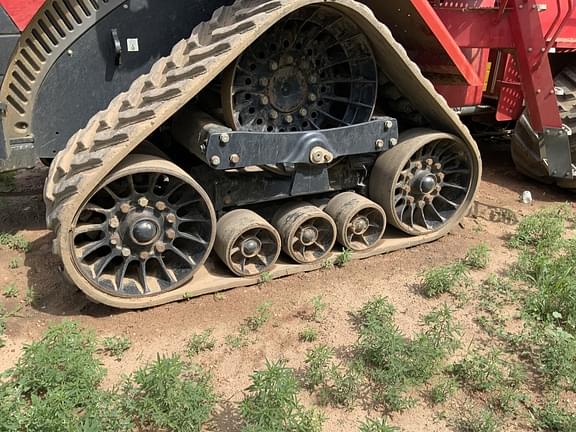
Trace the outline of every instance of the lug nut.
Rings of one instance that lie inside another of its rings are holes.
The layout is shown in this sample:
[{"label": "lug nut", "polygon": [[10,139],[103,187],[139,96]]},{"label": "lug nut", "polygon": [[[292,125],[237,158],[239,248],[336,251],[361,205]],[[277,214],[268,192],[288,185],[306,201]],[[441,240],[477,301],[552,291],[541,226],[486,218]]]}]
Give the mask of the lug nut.
[{"label": "lug nut", "polygon": [[166,250],[166,248],[165,244],[158,242],[160,243],[156,243],[155,248],[155,250],[159,253],[164,253]]},{"label": "lug nut", "polygon": [[262,78],[260,78],[259,83],[262,87],[267,87],[269,84],[269,79],[264,77]]},{"label": "lug nut", "polygon": [[149,202],[149,201],[146,197],[142,197],[138,200],[138,204],[143,208],[146,208],[148,206]]},{"label": "lug nut", "polygon": [[261,105],[265,106],[269,104],[270,101],[269,100],[268,96],[265,96],[265,95],[261,97],[260,100]]},{"label": "lug nut", "polygon": [[215,167],[219,166],[221,163],[221,161],[220,157],[216,156],[212,156],[210,160],[211,165]]},{"label": "lug nut", "polygon": [[226,144],[230,142],[230,135],[227,133],[222,133],[219,138],[219,139],[222,144]]},{"label": "lug nut", "polygon": [[311,75],[309,78],[309,83],[312,84],[316,84],[318,81],[318,79],[316,75]]},{"label": "lug nut", "polygon": [[158,201],[155,206],[158,211],[164,211],[167,207],[165,203],[161,201]]},{"label": "lug nut", "polygon": [[271,71],[277,71],[279,66],[277,62],[273,61],[271,62],[270,62],[269,66]]},{"label": "lug nut", "polygon": [[241,159],[239,155],[237,154],[232,154],[229,159],[230,163],[235,165],[239,163]]},{"label": "lug nut", "polygon": [[414,165],[417,170],[418,168],[418,170],[422,169],[423,166],[421,162],[416,162]]},{"label": "lug nut", "polygon": [[411,187],[408,185],[404,185],[402,189],[403,189],[404,192],[409,193],[411,192]]},{"label": "lug nut", "polygon": [[417,206],[421,209],[423,209],[426,205],[425,201],[424,200],[420,200],[419,202],[418,200]]},{"label": "lug nut", "polygon": [[294,120],[292,115],[286,115],[285,118],[285,122],[288,124],[292,124]]},{"label": "lug nut", "polygon": [[441,185],[437,185],[435,189],[437,191],[435,192],[439,192],[442,191],[442,187]]},{"label": "lug nut", "polygon": [[270,111],[269,115],[270,119],[274,120],[278,119],[278,115],[279,116],[277,111],[273,110],[271,111]]},{"label": "lug nut", "polygon": [[118,228],[120,223],[117,217],[112,217],[109,222],[109,226],[114,229]]},{"label": "lug nut", "polygon": [[176,215],[172,213],[171,213],[167,215],[166,214],[166,219],[168,223],[172,224],[176,223],[177,219]]},{"label": "lug nut", "polygon": [[305,117],[308,115],[308,110],[305,108],[301,108],[299,111],[300,116]]},{"label": "lug nut", "polygon": [[130,256],[131,254],[131,250],[128,248],[123,248],[121,252],[123,257],[127,257],[126,258]]},{"label": "lug nut", "polygon": [[391,129],[393,126],[394,125],[392,121],[391,120],[387,120],[384,125],[387,130]]},{"label": "lug nut", "polygon": [[310,93],[308,97],[309,101],[311,102],[315,102],[317,99],[317,95],[313,93]]},{"label": "lug nut", "polygon": [[175,230],[171,229],[168,229],[166,232],[166,237],[171,240],[175,239],[176,235],[176,234]]},{"label": "lug nut", "polygon": [[428,195],[427,194],[424,198],[424,202],[427,204],[432,204],[432,203],[434,199],[432,196]]},{"label": "lug nut", "polygon": [[376,149],[380,150],[384,148],[385,144],[383,140],[382,139],[378,139],[376,142]]},{"label": "lug nut", "polygon": [[445,174],[443,173],[439,173],[438,172],[437,177],[440,181],[443,181],[445,177]]},{"label": "lug nut", "polygon": [[425,163],[427,164],[425,165],[432,166],[434,163],[433,159],[429,158],[427,159],[426,159]]},{"label": "lug nut", "polygon": [[391,138],[390,141],[390,145],[393,147],[397,145],[398,143],[398,139],[396,138]]},{"label": "lug nut", "polygon": [[113,235],[110,239],[110,244],[113,246],[118,246],[120,242],[120,239],[118,235]]},{"label": "lug nut", "polygon": [[148,259],[150,254],[149,253],[144,251],[139,254],[140,259],[142,260],[146,260]]},{"label": "lug nut", "polygon": [[131,208],[130,204],[126,203],[122,203],[120,206],[120,210],[123,214],[127,214],[129,213]]},{"label": "lug nut", "polygon": [[441,163],[437,163],[433,165],[433,168],[438,171],[442,169],[442,165]]},{"label": "lug nut", "polygon": [[409,196],[405,199],[407,199],[408,203],[412,205],[415,202],[415,198],[413,196]]}]

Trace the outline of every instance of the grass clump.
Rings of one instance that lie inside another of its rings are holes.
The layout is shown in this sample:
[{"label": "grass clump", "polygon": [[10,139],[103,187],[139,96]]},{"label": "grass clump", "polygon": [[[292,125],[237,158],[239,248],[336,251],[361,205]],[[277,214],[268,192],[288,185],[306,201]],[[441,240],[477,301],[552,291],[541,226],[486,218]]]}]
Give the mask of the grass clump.
[{"label": "grass clump", "polygon": [[430,400],[435,404],[444,403],[455,394],[459,387],[457,382],[453,379],[446,379],[441,382],[433,386],[430,391]]},{"label": "grass clump", "polygon": [[547,383],[554,387],[561,385],[566,385],[576,391],[576,338],[571,334],[558,327],[549,326],[544,328],[539,328],[533,331],[531,338],[533,343],[536,347],[534,358],[539,370],[543,375]]},{"label": "grass clump", "polygon": [[19,268],[20,264],[20,259],[18,258],[12,258],[9,263],[8,265],[9,269],[13,270]]},{"label": "grass clump", "polygon": [[256,313],[245,320],[245,325],[250,331],[254,332],[260,329],[268,321],[271,316],[271,312],[270,310],[272,306],[272,302],[266,302],[257,306]]},{"label": "grass clump", "polygon": [[487,409],[481,409],[483,410],[469,412],[461,419],[457,422],[458,430],[461,432],[496,432],[500,430],[500,422],[494,413]]},{"label": "grass clump", "polygon": [[325,320],[325,312],[328,306],[324,301],[322,295],[319,295],[312,298],[311,301],[312,309],[312,313],[310,317],[310,321],[311,320],[319,323]]},{"label": "grass clump", "polygon": [[130,339],[126,336],[118,337],[120,336],[114,336],[110,337],[107,337],[102,340],[101,346],[101,351],[112,357],[115,357],[117,361],[121,360],[125,352],[131,347],[132,343]]},{"label": "grass clump", "polygon": [[548,247],[555,246],[561,240],[565,230],[565,225],[570,216],[571,211],[568,205],[543,209],[528,216],[521,220],[516,232],[509,241],[509,245],[514,248],[539,247]]},{"label": "grass clump", "polygon": [[576,413],[570,412],[559,406],[558,402],[548,401],[543,407],[535,409],[534,414],[535,419],[534,421],[534,425],[538,430],[552,432],[572,432],[576,430]]},{"label": "grass clump", "polygon": [[315,329],[307,327],[299,333],[298,337],[301,342],[306,342],[310,343],[316,341],[318,337],[318,333]]},{"label": "grass clump", "polygon": [[346,248],[342,250],[342,251],[334,260],[332,263],[333,265],[334,266],[342,268],[352,261],[352,256],[353,258],[352,251]]},{"label": "grass clump", "polygon": [[425,316],[422,323],[424,330],[410,339],[403,335],[394,322],[394,307],[383,298],[378,298],[363,306],[358,315],[360,322],[360,335],[356,348],[359,359],[363,366],[366,374],[374,389],[377,399],[392,410],[400,410],[410,407],[413,402],[410,398],[405,397],[405,393],[412,387],[425,383],[443,364],[445,358],[459,346],[459,329],[453,322],[452,312],[446,305]]},{"label": "grass clump", "polygon": [[243,432],[320,432],[324,421],[323,415],[312,409],[308,410],[297,399],[298,384],[293,370],[286,367],[286,361],[280,360],[276,362],[267,362],[264,370],[255,372],[252,376],[252,383],[247,390],[244,398],[240,405],[240,411],[245,423]]},{"label": "grass clump", "polygon": [[466,266],[472,269],[478,270],[487,268],[490,259],[489,255],[490,249],[486,243],[482,243],[478,245],[469,249],[463,262]]},{"label": "grass clump", "polygon": [[380,419],[376,420],[372,419],[368,419],[360,425],[359,432],[399,432],[401,429],[388,425],[387,419]]},{"label": "grass clump", "polygon": [[28,252],[31,247],[30,242],[25,239],[24,237],[19,234],[0,233],[0,245],[7,247],[10,249],[22,252]]},{"label": "grass clump", "polygon": [[426,272],[423,277],[422,284],[422,290],[425,296],[429,298],[435,297],[447,292],[451,292],[459,285],[468,281],[468,268],[463,262],[458,262],[434,268]]},{"label": "grass clump", "polygon": [[7,298],[14,298],[18,296],[19,292],[19,291],[14,282],[11,282],[4,287],[2,291],[2,295]]},{"label": "grass clump", "polygon": [[139,370],[125,384],[124,389],[126,408],[134,417],[140,426],[146,430],[199,431],[208,419],[215,405],[215,395],[210,381],[210,376],[199,368],[195,368],[182,362],[178,356],[166,357],[158,356],[155,362]]},{"label": "grass clump", "polygon": [[209,351],[213,350],[216,344],[216,341],[213,336],[213,329],[208,329],[199,334],[193,334],[188,341],[186,346],[186,350],[188,357],[192,357],[197,355],[205,351]]}]

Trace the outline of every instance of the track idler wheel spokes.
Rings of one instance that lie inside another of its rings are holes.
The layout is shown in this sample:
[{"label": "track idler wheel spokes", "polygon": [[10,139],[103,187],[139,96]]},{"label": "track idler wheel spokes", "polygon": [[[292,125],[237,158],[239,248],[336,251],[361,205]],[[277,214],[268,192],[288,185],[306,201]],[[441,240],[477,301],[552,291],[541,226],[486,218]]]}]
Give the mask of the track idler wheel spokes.
[{"label": "track idler wheel spokes", "polygon": [[233,273],[239,276],[256,276],[272,269],[278,258],[281,250],[279,233],[267,221],[252,211],[239,209],[232,211],[223,216],[218,223],[215,250],[217,254]]},{"label": "track idler wheel spokes", "polygon": [[325,208],[325,212],[333,218],[336,224],[338,232],[338,240],[344,247],[353,251],[364,251],[376,246],[384,233],[386,226],[386,216],[384,210],[377,204],[358,194],[351,192],[346,192],[338,195],[331,200]]},{"label": "track idler wheel spokes", "polygon": [[458,137],[449,134],[422,129],[415,129],[402,136],[398,145],[379,157],[371,174],[370,185],[370,197],[383,207],[391,224],[410,235],[418,235],[430,233],[453,227],[464,215],[471,203],[478,186],[481,169],[479,156],[471,147]]},{"label": "track idler wheel spokes", "polygon": [[307,203],[288,205],[280,209],[274,217],[273,225],[278,229],[282,240],[282,247],[285,253],[298,263],[304,264],[317,262],[328,256],[336,241],[336,225],[330,216],[317,207]]},{"label": "track idler wheel spokes", "polygon": [[195,273],[204,263],[212,249],[215,235],[216,221],[214,209],[206,193],[189,175],[172,163],[155,156],[135,155],[126,159],[101,185],[77,213],[71,232],[71,253],[77,269],[97,290],[119,297],[144,297],[170,291],[189,281]]}]

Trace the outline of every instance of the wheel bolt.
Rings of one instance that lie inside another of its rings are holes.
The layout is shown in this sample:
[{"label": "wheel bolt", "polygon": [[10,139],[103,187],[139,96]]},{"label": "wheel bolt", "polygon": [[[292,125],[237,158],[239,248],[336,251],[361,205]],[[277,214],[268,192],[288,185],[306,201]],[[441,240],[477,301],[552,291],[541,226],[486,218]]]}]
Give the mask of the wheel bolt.
[{"label": "wheel bolt", "polygon": [[285,60],[286,64],[290,65],[294,62],[294,58],[291,56],[287,56]]},{"label": "wheel bolt", "polygon": [[317,95],[313,93],[310,93],[308,97],[309,101],[311,102],[315,102],[317,99]]},{"label": "wheel bolt", "polygon": [[411,187],[408,185],[404,185],[406,186],[402,186],[404,187],[402,188],[404,192],[409,193],[411,192]]},{"label": "wheel bolt", "polygon": [[414,197],[410,196],[409,197],[408,195],[407,200],[409,204],[413,204],[415,200]]},{"label": "wheel bolt", "polygon": [[166,237],[171,240],[175,239],[176,235],[176,234],[175,230],[171,229],[168,229],[166,232]]},{"label": "wheel bolt", "polygon": [[288,124],[292,124],[294,120],[292,115],[286,115],[285,118],[285,122]]},{"label": "wheel bolt", "polygon": [[175,223],[177,219],[175,214],[171,213],[166,216],[166,221],[167,219],[168,223],[173,224]]},{"label": "wheel bolt", "polygon": [[305,108],[301,108],[299,111],[300,116],[305,117],[308,115],[308,110]]},{"label": "wheel bolt", "polygon": [[159,253],[164,253],[166,250],[166,248],[165,244],[158,242],[160,243],[156,243],[155,248],[155,250]]},{"label": "wheel bolt", "polygon": [[439,192],[442,190],[442,186],[441,185],[437,185],[435,189],[438,193]]},{"label": "wheel bolt", "polygon": [[429,158],[428,160],[427,158],[425,162],[427,164],[425,165],[432,166],[434,162],[433,159]]},{"label": "wheel bolt", "polygon": [[123,214],[127,214],[129,213],[131,208],[130,204],[126,203],[122,203],[120,206],[120,210]]},{"label": "wheel bolt", "polygon": [[110,238],[110,242],[112,246],[118,246],[120,242],[120,239],[118,235],[116,235],[118,234],[114,235]]},{"label": "wheel bolt", "polygon": [[278,119],[278,115],[279,116],[277,111],[273,110],[271,111],[270,111],[269,115],[270,119],[274,120]]},{"label": "wheel bolt", "polygon": [[376,149],[380,150],[384,148],[385,144],[383,140],[382,139],[378,139],[376,142]]},{"label": "wheel bolt", "polygon": [[114,229],[118,228],[120,223],[117,217],[112,217],[109,222],[109,226]]},{"label": "wheel bolt", "polygon": [[270,101],[269,100],[268,96],[265,96],[265,95],[261,97],[260,101],[261,105],[265,106],[268,105]]},{"label": "wheel bolt", "polygon": [[424,208],[426,204],[424,200],[419,200],[421,201],[418,201],[417,205],[420,209]]},{"label": "wheel bolt", "polygon": [[138,200],[138,204],[143,208],[146,208],[148,206],[149,202],[149,201],[146,197],[142,197]]},{"label": "wheel bolt", "polygon": [[415,168],[419,170],[422,169],[423,166],[421,162],[416,162],[414,166],[415,166]]},{"label": "wheel bolt", "polygon": [[439,170],[438,171],[442,169],[442,165],[441,163],[437,163],[436,164],[435,163],[433,167],[435,170]]},{"label": "wheel bolt", "polygon": [[144,251],[139,254],[139,258],[142,260],[146,260],[148,259],[150,254],[149,253]]},{"label": "wheel bolt", "polygon": [[443,181],[445,177],[445,174],[443,173],[439,173],[438,172],[437,177],[440,181]]},{"label": "wheel bolt", "polygon": [[131,250],[128,248],[123,248],[121,252],[123,257],[129,257],[131,254]]},{"label": "wheel bolt", "polygon": [[316,75],[311,75],[309,78],[309,83],[312,84],[316,84],[318,81],[318,79]]},{"label": "wheel bolt", "polygon": [[259,80],[259,84],[263,87],[267,87],[269,84],[269,79],[267,78],[262,78]]},{"label": "wheel bolt", "polygon": [[165,203],[161,201],[158,201],[155,206],[158,211],[164,211],[167,207]]},{"label": "wheel bolt", "polygon": [[230,135],[227,133],[222,133],[219,137],[219,139],[222,144],[226,144],[230,142]]},{"label": "wheel bolt", "polygon": [[237,154],[232,154],[229,159],[230,163],[235,165],[239,163],[241,159],[239,155]]},{"label": "wheel bolt", "polygon": [[385,123],[385,128],[388,130],[392,128],[394,124],[393,123],[391,120],[387,120]]},{"label": "wheel bolt", "polygon": [[270,62],[269,66],[271,71],[277,71],[279,66],[277,62],[273,61],[271,62]]},{"label": "wheel bolt", "polygon": [[216,167],[220,165],[221,163],[221,161],[220,157],[216,156],[212,156],[210,160],[211,164],[211,165]]},{"label": "wheel bolt", "polygon": [[432,203],[434,198],[432,196],[428,195],[427,194],[424,198],[424,202],[427,204],[431,204]]}]

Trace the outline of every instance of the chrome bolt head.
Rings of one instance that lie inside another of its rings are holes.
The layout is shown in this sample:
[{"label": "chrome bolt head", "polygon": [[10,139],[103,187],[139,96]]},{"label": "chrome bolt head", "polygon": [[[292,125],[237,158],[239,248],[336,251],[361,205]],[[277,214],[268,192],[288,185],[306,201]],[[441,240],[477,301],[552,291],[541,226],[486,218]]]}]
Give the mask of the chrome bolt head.
[{"label": "chrome bolt head", "polygon": [[269,97],[265,95],[261,97],[260,100],[261,105],[266,106],[270,103]]},{"label": "chrome bolt head", "polygon": [[172,224],[176,223],[177,219],[176,215],[172,213],[171,213],[167,215],[166,214],[166,219],[168,223]]},{"label": "chrome bolt head", "polygon": [[129,203],[122,203],[120,206],[120,211],[124,214],[128,214],[130,211],[131,207]]},{"label": "chrome bolt head", "polygon": [[141,197],[140,199],[139,197],[138,203],[140,207],[145,208],[148,206],[149,202],[149,200],[145,197]]},{"label": "chrome bolt head", "polygon": [[239,163],[241,159],[239,155],[237,154],[232,154],[229,159],[230,163],[235,165]]},{"label": "chrome bolt head", "polygon": [[284,119],[287,124],[292,124],[294,120],[292,115],[288,114],[289,115],[286,115]]},{"label": "chrome bolt head", "polygon": [[384,140],[380,139],[379,138],[376,142],[376,148],[377,150],[381,150],[383,149],[385,145]]},{"label": "chrome bolt head", "polygon": [[155,206],[158,211],[162,211],[166,210],[167,207],[165,203],[161,201],[158,201]]},{"label": "chrome bolt head", "polygon": [[155,250],[159,253],[164,253],[166,250],[166,245],[163,243],[159,242],[155,244]]},{"label": "chrome bolt head", "polygon": [[273,110],[272,109],[269,113],[269,115],[270,119],[274,120],[278,119],[278,117],[279,115],[277,111]]},{"label": "chrome bolt head", "polygon": [[391,138],[389,142],[392,147],[396,146],[398,143],[398,139],[396,138]]},{"label": "chrome bolt head", "polygon": [[175,239],[176,237],[176,233],[174,229],[168,229],[166,232],[166,237],[171,240]]},{"label": "chrome bolt head", "polygon": [[221,135],[220,133],[219,139],[222,144],[226,144],[230,142],[230,135],[227,133],[222,133]]},{"label": "chrome bolt head", "polygon": [[122,250],[121,252],[123,257],[127,258],[128,257],[131,255],[131,250],[128,248],[122,248]]},{"label": "chrome bolt head", "polygon": [[114,229],[117,229],[119,227],[120,223],[117,217],[112,217],[109,222],[109,226]]},{"label": "chrome bolt head", "polygon": [[308,114],[308,110],[305,108],[301,108],[299,111],[300,116],[302,117],[306,117]]},{"label": "chrome bolt head", "polygon": [[386,129],[388,130],[392,128],[394,124],[391,120],[389,120],[385,121],[385,125],[384,123]]},{"label": "chrome bolt head", "polygon": [[211,165],[215,167],[219,166],[221,164],[221,160],[220,157],[215,155],[216,156],[212,156],[210,160]]},{"label": "chrome bolt head", "polygon": [[317,101],[317,95],[313,93],[310,93],[308,97],[308,98],[310,102],[314,102]]}]

